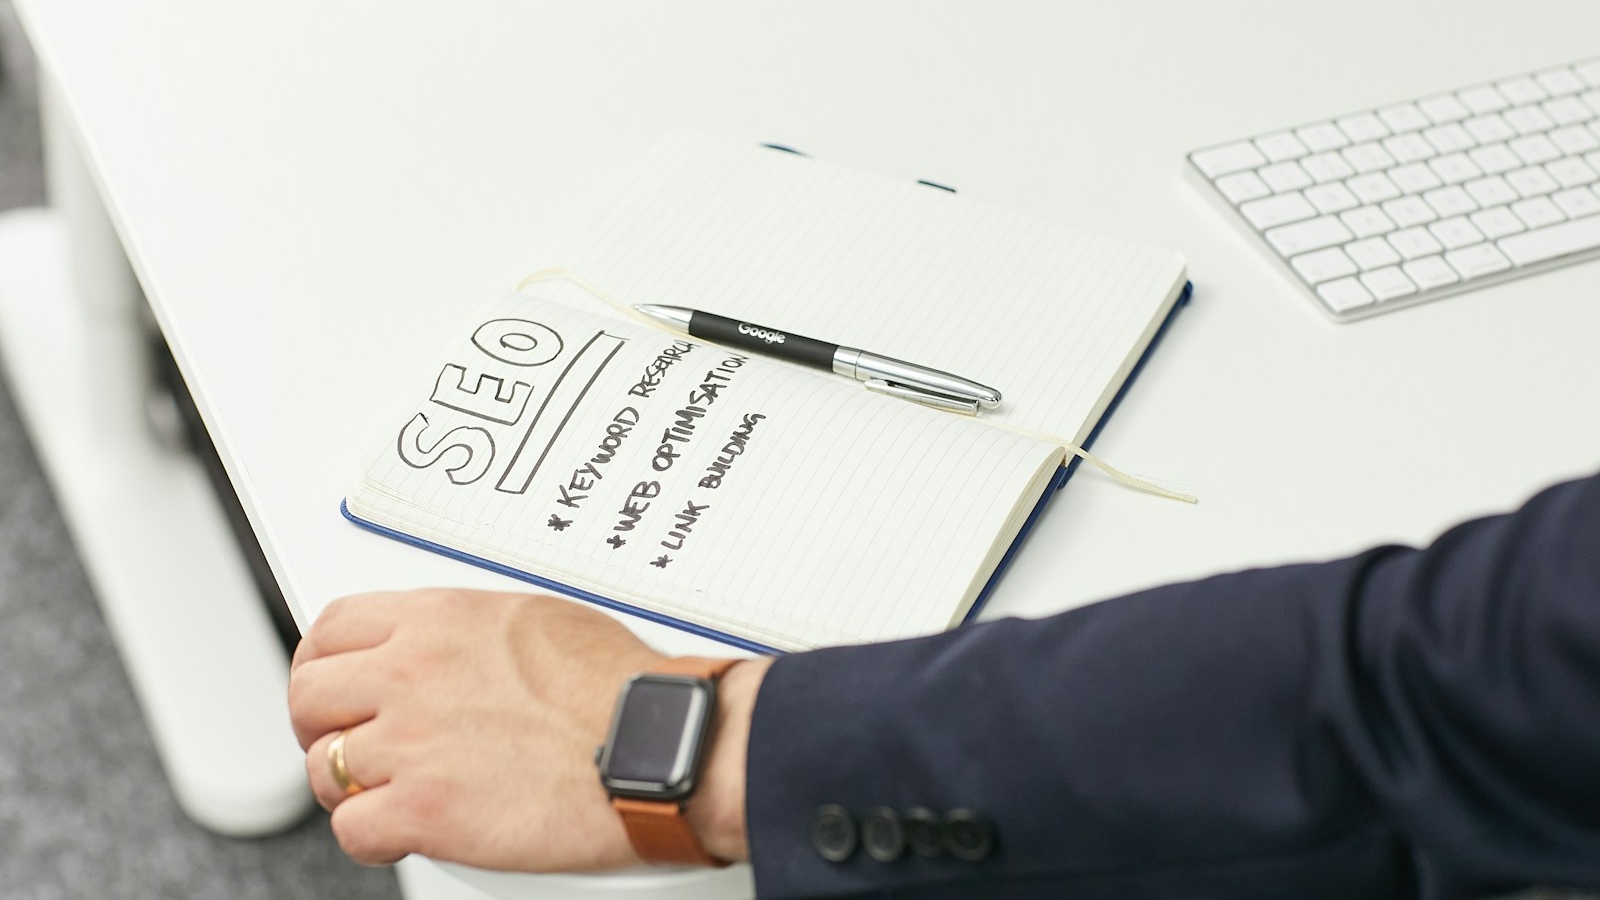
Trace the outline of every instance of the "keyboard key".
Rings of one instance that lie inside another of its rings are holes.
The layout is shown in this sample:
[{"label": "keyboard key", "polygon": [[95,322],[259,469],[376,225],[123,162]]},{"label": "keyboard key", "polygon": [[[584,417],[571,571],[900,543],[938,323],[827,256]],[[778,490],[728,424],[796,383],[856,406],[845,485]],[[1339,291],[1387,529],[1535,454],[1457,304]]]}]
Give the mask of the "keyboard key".
[{"label": "keyboard key", "polygon": [[1404,272],[1424,290],[1455,283],[1460,280],[1456,272],[1438,256],[1430,256],[1408,262],[1403,265]]},{"label": "keyboard key", "polygon": [[1340,214],[1340,219],[1356,237],[1365,238],[1385,234],[1394,230],[1398,226],[1384,212],[1375,207],[1369,206],[1351,210]]},{"label": "keyboard key", "polygon": [[1290,132],[1284,131],[1263,136],[1254,140],[1257,148],[1272,162],[1297,159],[1306,155],[1310,152],[1303,143]]},{"label": "keyboard key", "polygon": [[1502,205],[1472,213],[1469,220],[1491,240],[1526,230],[1523,222]]},{"label": "keyboard key", "polygon": [[1347,146],[1350,142],[1343,132],[1336,127],[1330,122],[1324,122],[1297,129],[1295,133],[1313,152],[1325,152]]},{"label": "keyboard key", "polygon": [[1471,114],[1469,109],[1452,94],[1441,94],[1421,100],[1418,105],[1422,112],[1434,122],[1440,124],[1458,121],[1465,118]]},{"label": "keyboard key", "polygon": [[1243,203],[1239,206],[1240,211],[1255,228],[1262,230],[1310,218],[1317,214],[1314,208],[1300,193],[1296,192]]},{"label": "keyboard key", "polygon": [[1511,268],[1511,263],[1502,253],[1491,244],[1481,243],[1446,252],[1445,259],[1463,278],[1469,279],[1483,276]]},{"label": "keyboard key", "polygon": [[1387,236],[1387,240],[1405,259],[1412,260],[1440,252],[1444,247],[1425,228],[1415,227],[1397,231]]},{"label": "keyboard key", "polygon": [[1542,110],[1558,125],[1568,125],[1584,122],[1593,117],[1591,110],[1584,102],[1574,97],[1561,97],[1542,104]]},{"label": "keyboard key", "polygon": [[1561,187],[1567,188],[1588,184],[1596,180],[1596,172],[1581,159],[1574,158],[1561,158],[1548,163],[1544,168]]},{"label": "keyboard key", "polygon": [[1502,239],[1499,243],[1500,249],[1517,265],[1526,265],[1600,247],[1600,216],[1590,216],[1580,219],[1576,219],[1538,231],[1527,232]]},{"label": "keyboard key", "polygon": [[1195,165],[1209,178],[1215,179],[1220,176],[1247,169],[1253,169],[1268,162],[1251,142],[1239,142],[1232,144],[1197,152],[1190,156]]},{"label": "keyboard key", "polygon": [[1496,83],[1496,89],[1514,105],[1533,103],[1547,99],[1548,95],[1531,77],[1523,76]]},{"label": "keyboard key", "polygon": [[1463,186],[1480,207],[1488,207],[1513,202],[1521,198],[1520,194],[1516,191],[1500,176],[1490,176],[1469,182]]},{"label": "keyboard key", "polygon": [[1452,153],[1429,161],[1428,165],[1435,171],[1446,184],[1455,184],[1479,177],[1485,173],[1464,154]]},{"label": "keyboard key", "polygon": [[1566,154],[1575,156],[1595,149],[1600,148],[1600,141],[1588,129],[1578,126],[1570,126],[1549,132],[1550,139]]},{"label": "keyboard key", "polygon": [[1577,64],[1573,67],[1576,74],[1581,78],[1591,87],[1600,88],[1600,57]]},{"label": "keyboard key", "polygon": [[1388,171],[1388,176],[1404,193],[1411,194],[1420,193],[1440,186],[1444,183],[1431,168],[1420,162],[1407,165],[1398,166]]},{"label": "keyboard key", "polygon": [[1542,134],[1519,138],[1508,143],[1508,147],[1526,163],[1530,165],[1534,165],[1558,158],[1562,155],[1558,147]]},{"label": "keyboard key", "polygon": [[1541,108],[1535,105],[1513,107],[1504,113],[1505,120],[1522,135],[1526,135],[1540,132],[1550,129],[1555,123],[1544,112]]},{"label": "keyboard key", "polygon": [[1572,69],[1562,68],[1551,69],[1536,73],[1534,77],[1543,89],[1553,97],[1580,92],[1584,87],[1583,81],[1575,75]]},{"label": "keyboard key", "polygon": [[1238,204],[1270,195],[1272,191],[1254,172],[1245,171],[1222,177],[1215,181],[1216,186],[1231,203]]},{"label": "keyboard key", "polygon": [[1479,243],[1485,240],[1485,236],[1465,218],[1457,216],[1434,223],[1427,227],[1446,249],[1453,250]]},{"label": "keyboard key", "polygon": [[1483,85],[1461,91],[1458,96],[1472,112],[1479,114],[1496,112],[1507,108],[1512,104],[1491,85]]},{"label": "keyboard key", "polygon": [[1451,153],[1473,147],[1478,143],[1466,129],[1456,124],[1448,124],[1429,129],[1422,134],[1424,138],[1441,153]]},{"label": "keyboard key", "polygon": [[1316,284],[1353,274],[1357,271],[1357,266],[1338,246],[1303,254],[1290,260],[1292,266],[1309,284]]},{"label": "keyboard key", "polygon": [[1378,116],[1390,130],[1396,134],[1409,131],[1416,131],[1430,126],[1434,123],[1412,103],[1401,103],[1382,108],[1378,112]]},{"label": "keyboard key", "polygon": [[1600,198],[1587,188],[1579,187],[1555,193],[1550,198],[1568,218],[1577,218],[1600,213]]},{"label": "keyboard key", "polygon": [[1355,174],[1355,170],[1338,153],[1326,152],[1307,157],[1300,161],[1303,168],[1319,183],[1341,180]]},{"label": "keyboard key", "polygon": [[1560,187],[1551,176],[1541,167],[1530,167],[1506,173],[1506,180],[1524,197],[1534,197],[1555,191]]},{"label": "keyboard key", "polygon": [[1406,133],[1384,139],[1380,145],[1399,163],[1407,163],[1428,158],[1437,154],[1434,146],[1415,133]]},{"label": "keyboard key", "polygon": [[1371,270],[1391,265],[1400,261],[1400,256],[1388,242],[1380,237],[1372,237],[1345,245],[1344,250],[1353,261],[1363,270]]},{"label": "keyboard key", "polygon": [[1594,116],[1600,117],[1600,89],[1585,92],[1580,98],[1592,112]]},{"label": "keyboard key", "polygon": [[1389,130],[1373,113],[1360,113],[1336,120],[1336,124],[1353,143],[1370,142],[1389,135]]},{"label": "keyboard key", "polygon": [[1358,173],[1379,171],[1395,165],[1396,160],[1378,144],[1372,141],[1345,148],[1340,152]]},{"label": "keyboard key", "polygon": [[1562,222],[1567,218],[1548,198],[1539,197],[1513,204],[1510,208],[1531,230]]},{"label": "keyboard key", "polygon": [[1380,171],[1359,175],[1346,181],[1344,185],[1366,204],[1378,203],[1401,195],[1400,189]]},{"label": "keyboard key", "polygon": [[1415,284],[1395,266],[1389,266],[1362,275],[1360,279],[1379,301],[1383,301],[1417,292]]},{"label": "keyboard key", "polygon": [[1517,136],[1517,132],[1499,115],[1491,113],[1465,121],[1462,126],[1468,131],[1478,143],[1489,143],[1503,141]]},{"label": "keyboard key", "polygon": [[1383,210],[1400,227],[1404,228],[1433,221],[1437,218],[1435,211],[1421,197],[1409,196],[1383,204]]},{"label": "keyboard key", "polygon": [[1461,187],[1451,186],[1428,192],[1422,197],[1441,218],[1463,215],[1477,209],[1477,205]]},{"label": "keyboard key", "polygon": [[1481,147],[1468,151],[1468,157],[1487,174],[1498,174],[1523,166],[1522,161],[1503,144],[1494,144]]},{"label": "keyboard key", "polygon": [[1308,200],[1322,213],[1337,213],[1360,205],[1357,198],[1342,184],[1332,183],[1312,186],[1303,191],[1303,196]]},{"label": "keyboard key", "polygon": [[1299,189],[1313,183],[1311,177],[1296,163],[1292,160],[1260,168],[1257,173],[1275,192],[1282,193]]},{"label": "keyboard key", "polygon": [[1353,276],[1322,284],[1317,288],[1317,292],[1332,310],[1342,312],[1372,304],[1375,300],[1372,294]]},{"label": "keyboard key", "polygon": [[1287,257],[1348,242],[1354,236],[1339,218],[1330,215],[1279,227],[1265,232],[1266,239],[1281,254]]},{"label": "keyboard key", "polygon": [[1522,199],[1522,194],[1517,194],[1514,188],[1498,175],[1491,175],[1484,178],[1479,178],[1462,185],[1472,197],[1472,202],[1477,203],[1478,207],[1498,207],[1499,203],[1508,203]]}]

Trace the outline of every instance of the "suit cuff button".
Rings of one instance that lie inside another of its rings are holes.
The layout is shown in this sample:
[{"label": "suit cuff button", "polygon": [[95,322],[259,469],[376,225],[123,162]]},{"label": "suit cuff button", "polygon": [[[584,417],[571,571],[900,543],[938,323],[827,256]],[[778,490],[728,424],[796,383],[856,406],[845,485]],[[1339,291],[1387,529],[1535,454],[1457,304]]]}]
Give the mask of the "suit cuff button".
[{"label": "suit cuff button", "polygon": [[958,808],[945,813],[943,827],[943,844],[945,849],[956,858],[971,862],[979,861],[989,856],[995,843],[993,829],[984,817],[970,809]]},{"label": "suit cuff button", "polygon": [[901,819],[906,844],[917,856],[928,859],[938,858],[943,855],[943,836],[940,818],[936,812],[924,807],[913,807],[904,810]]},{"label": "suit cuff button", "polygon": [[819,856],[830,862],[841,862],[849,858],[856,848],[858,836],[856,823],[850,813],[840,805],[828,804],[817,808],[812,814],[809,831],[812,847]]},{"label": "suit cuff button", "polygon": [[893,808],[877,807],[868,811],[861,824],[861,842],[868,856],[881,863],[892,863],[900,857],[906,846],[905,836],[900,817]]}]

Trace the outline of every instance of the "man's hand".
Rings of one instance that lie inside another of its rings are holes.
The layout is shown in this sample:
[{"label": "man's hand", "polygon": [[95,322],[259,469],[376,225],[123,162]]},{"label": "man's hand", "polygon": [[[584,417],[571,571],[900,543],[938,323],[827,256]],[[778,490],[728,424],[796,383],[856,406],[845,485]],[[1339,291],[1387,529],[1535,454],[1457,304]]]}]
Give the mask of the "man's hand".
[{"label": "man's hand", "polygon": [[[596,871],[640,863],[599,781],[592,754],[605,737],[616,696],[627,678],[663,659],[620,624],[595,610],[552,597],[436,589],[351,596],[331,603],[304,637],[293,661],[288,697],[294,729],[307,755],[307,773],[320,804],[332,811],[333,831],[346,852],[362,863],[386,865],[412,852],[486,868],[527,871]],[[689,814],[709,852],[728,859],[744,857],[744,763],[750,716],[765,660],[737,665],[723,680],[716,738]],[[349,776],[365,789],[349,796],[335,782],[328,756],[329,744],[345,729],[344,757]]]}]

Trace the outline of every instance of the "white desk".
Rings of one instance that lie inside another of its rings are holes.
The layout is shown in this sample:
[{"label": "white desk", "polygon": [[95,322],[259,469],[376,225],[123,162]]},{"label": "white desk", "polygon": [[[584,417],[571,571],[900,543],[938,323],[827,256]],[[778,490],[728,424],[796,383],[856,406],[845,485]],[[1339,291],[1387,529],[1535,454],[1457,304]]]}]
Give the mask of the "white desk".
[{"label": "white desk", "polygon": [[[302,623],[342,592],[438,583],[507,587],[513,582],[358,531],[336,514],[354,465],[403,381],[469,307],[540,266],[576,212],[657,132],[680,125],[786,145],[866,169],[922,177],[1046,217],[1185,251],[1198,293],[1095,449],[1116,465],[1186,487],[1203,498],[1196,508],[1136,495],[1085,468],[1052,506],[986,613],[1040,615],[1150,584],[1252,564],[1331,556],[1382,540],[1424,541],[1456,518],[1511,506],[1545,483],[1593,470],[1600,459],[1600,420],[1589,413],[1600,366],[1591,335],[1600,332],[1600,266],[1591,263],[1344,327],[1328,323],[1181,175],[1185,151],[1275,127],[1600,53],[1600,6],[1580,0],[1503,3],[1353,3],[1290,7],[1268,2],[1017,4],[502,4],[408,10],[401,5],[288,3],[252,10],[191,0],[145,6],[22,0],[25,23],[83,138],[87,157],[273,568]],[[632,621],[643,635],[676,651],[716,649],[676,632]],[[371,399],[372,415],[347,415],[350,398]]]}]

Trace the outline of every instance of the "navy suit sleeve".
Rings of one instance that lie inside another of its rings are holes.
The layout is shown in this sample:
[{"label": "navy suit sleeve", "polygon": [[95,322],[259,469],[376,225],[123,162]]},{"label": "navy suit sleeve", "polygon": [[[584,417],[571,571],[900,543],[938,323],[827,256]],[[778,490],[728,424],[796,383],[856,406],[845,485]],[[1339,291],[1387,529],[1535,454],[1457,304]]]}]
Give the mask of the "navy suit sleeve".
[{"label": "navy suit sleeve", "polygon": [[[1516,513],[1464,523],[1422,550],[1389,546],[1331,563],[1247,571],[1156,589],[1040,620],[1003,620],[922,639],[791,655],[774,663],[758,697],[749,749],[747,818],[758,897],[890,895],[1025,898],[1471,897],[1537,884],[1600,886],[1600,479],[1549,488]],[[823,804],[837,804],[858,815],[873,807],[980,810],[995,828],[995,850],[981,862],[904,855],[886,864],[857,851],[843,862],[826,862],[811,848],[807,823]]]}]

